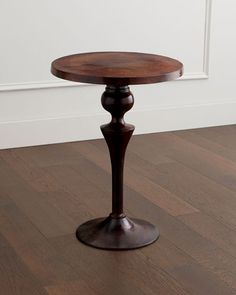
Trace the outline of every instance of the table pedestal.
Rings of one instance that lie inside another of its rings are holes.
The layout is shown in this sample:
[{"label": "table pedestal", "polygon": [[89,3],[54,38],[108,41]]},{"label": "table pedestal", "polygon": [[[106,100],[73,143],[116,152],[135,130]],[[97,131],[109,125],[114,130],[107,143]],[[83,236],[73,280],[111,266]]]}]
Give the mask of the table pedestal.
[{"label": "table pedestal", "polygon": [[110,123],[101,126],[101,130],[104,136],[108,146],[110,154],[112,170],[112,213],[106,218],[100,218],[89,221],[79,226],[76,233],[77,238],[82,242],[88,245],[98,248],[116,250],[134,249],[145,246],[154,242],[159,237],[159,233],[158,229],[148,222],[138,219],[129,219],[123,212],[123,175],[125,152],[129,141],[134,130],[134,126],[130,124],[126,124],[123,117],[125,113],[132,108],[134,101],[133,96],[128,86],[107,86],[105,91],[102,96],[102,104],[105,110],[111,113],[112,118]]}]

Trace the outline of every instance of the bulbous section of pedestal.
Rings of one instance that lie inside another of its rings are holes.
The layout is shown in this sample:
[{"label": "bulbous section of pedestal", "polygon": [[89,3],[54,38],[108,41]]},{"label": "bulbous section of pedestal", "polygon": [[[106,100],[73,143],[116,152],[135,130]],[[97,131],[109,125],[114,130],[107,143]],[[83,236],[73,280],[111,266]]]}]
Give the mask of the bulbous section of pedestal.
[{"label": "bulbous section of pedestal", "polygon": [[157,228],[149,222],[135,218],[131,219],[125,216],[120,218],[114,218],[110,216],[106,218],[99,218],[91,220],[79,226],[76,232],[76,235],[79,240],[87,245],[98,248],[109,250],[125,250],[138,248],[146,246],[152,243],[157,240],[159,236],[159,232]]}]

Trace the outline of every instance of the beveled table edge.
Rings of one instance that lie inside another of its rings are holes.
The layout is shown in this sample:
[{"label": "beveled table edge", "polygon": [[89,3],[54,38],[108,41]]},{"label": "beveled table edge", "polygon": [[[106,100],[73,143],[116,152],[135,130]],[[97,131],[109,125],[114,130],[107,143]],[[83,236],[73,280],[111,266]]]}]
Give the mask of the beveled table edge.
[{"label": "beveled table edge", "polygon": [[[55,60],[51,63],[51,73],[55,76],[62,79],[77,82],[92,84],[114,85],[121,86],[126,85],[151,84],[175,80],[179,78],[183,75],[183,64],[179,61],[175,59],[171,58],[167,56],[148,53],[141,52],[121,51],[97,51],[93,52],[87,52],[74,54],[60,57]],[[105,77],[97,75],[95,76],[90,76],[82,75],[75,73],[70,73],[56,68],[54,65],[58,60],[66,58],[75,56],[79,54],[82,55],[94,54],[95,53],[129,53],[150,55],[163,57],[178,62],[180,65],[180,69],[172,72],[167,72],[162,74],[158,76],[143,76],[137,77],[139,76],[133,77]]]}]

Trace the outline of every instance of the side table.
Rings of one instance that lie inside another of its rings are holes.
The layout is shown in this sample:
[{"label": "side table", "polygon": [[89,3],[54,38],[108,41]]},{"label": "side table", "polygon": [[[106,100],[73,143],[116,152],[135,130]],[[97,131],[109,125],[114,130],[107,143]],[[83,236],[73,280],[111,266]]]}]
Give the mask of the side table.
[{"label": "side table", "polygon": [[112,114],[110,123],[101,126],[101,130],[108,146],[110,154],[112,173],[112,211],[108,217],[104,218],[99,218],[88,221],[78,227],[76,234],[77,238],[82,242],[93,247],[112,250],[118,250],[133,249],[145,246],[152,243],[158,239],[159,235],[158,229],[153,225],[146,221],[134,218],[128,218],[123,211],[123,178],[124,160],[126,148],[134,130],[134,126],[124,122],[124,114],[131,109],[134,103],[134,98],[130,90],[128,85],[157,83],[176,79],[182,75],[183,67],[182,63],[174,59],[163,56],[151,54],[132,52],[90,52],[62,57],[52,62],[51,69],[52,74],[60,78],[72,81],[106,85],[105,91],[102,96],[101,100],[103,108]]}]

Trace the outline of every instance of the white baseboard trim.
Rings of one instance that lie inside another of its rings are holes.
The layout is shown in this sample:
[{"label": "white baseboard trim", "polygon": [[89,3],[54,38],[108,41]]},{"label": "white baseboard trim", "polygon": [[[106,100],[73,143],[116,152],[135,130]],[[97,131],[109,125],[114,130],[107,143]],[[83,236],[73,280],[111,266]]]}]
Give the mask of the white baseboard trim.
[{"label": "white baseboard trim", "polygon": [[[108,122],[110,116],[105,113],[88,116],[72,117],[50,118],[46,118],[34,120],[0,122],[0,149],[28,146],[57,143],[93,139],[102,137],[99,126],[104,123]],[[130,111],[126,118],[127,122],[132,123],[136,125],[135,134],[141,134],[177,130],[214,126],[232,124],[236,124],[236,102],[228,102],[226,103],[215,103],[200,105],[193,105],[178,107],[165,108],[152,110]]]}]

